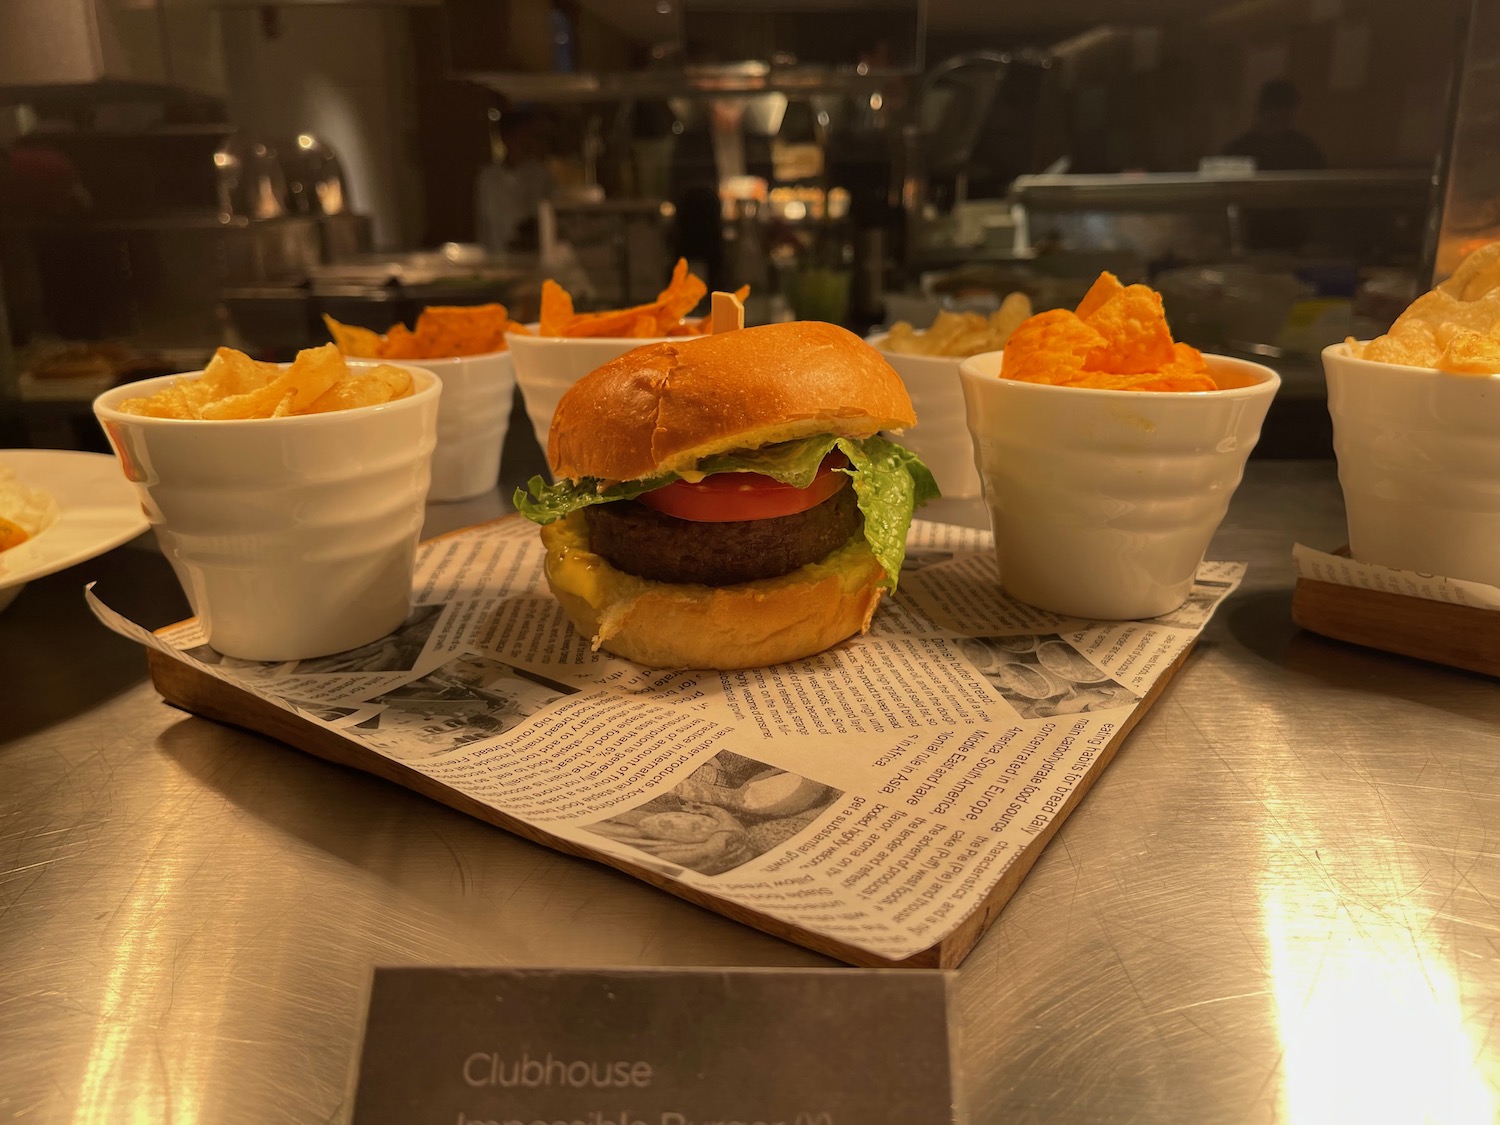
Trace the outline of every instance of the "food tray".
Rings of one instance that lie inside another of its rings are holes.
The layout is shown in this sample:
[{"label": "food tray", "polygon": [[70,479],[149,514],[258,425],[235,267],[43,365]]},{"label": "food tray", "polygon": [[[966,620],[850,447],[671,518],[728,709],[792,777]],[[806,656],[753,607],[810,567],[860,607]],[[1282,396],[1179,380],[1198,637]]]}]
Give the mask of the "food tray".
[{"label": "food tray", "polygon": [[201,717],[245,728],[327,761],[375,775],[545,847],[608,865],[655,887],[764,932],[854,965],[894,968],[957,968],[1009,901],[1046,846],[1112,760],[1134,726],[1154,704],[1192,651],[1190,647],[1177,657],[1099,753],[1095,763],[1048,824],[1015,859],[995,887],[956,929],[920,954],[898,961],[884,959],[842,942],[710,895],[604,852],[581,847],[470,798],[406,766],[153,648],[147,651],[153,684],[167,702]]}]

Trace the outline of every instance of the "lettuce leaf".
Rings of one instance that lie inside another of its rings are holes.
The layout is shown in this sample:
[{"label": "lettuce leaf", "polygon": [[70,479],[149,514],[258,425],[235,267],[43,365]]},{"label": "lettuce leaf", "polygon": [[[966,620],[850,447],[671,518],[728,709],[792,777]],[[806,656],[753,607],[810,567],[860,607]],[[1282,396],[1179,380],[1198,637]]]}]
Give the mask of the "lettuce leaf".
[{"label": "lettuce leaf", "polygon": [[882,584],[894,593],[904,559],[907,534],[915,508],[939,497],[939,489],[930,471],[914,453],[882,437],[876,436],[857,441],[838,439],[838,446],[850,461],[849,473],[864,517],[863,534],[871,549],[887,576]]},{"label": "lettuce leaf", "polygon": [[[821,435],[750,450],[713,455],[699,463],[698,473],[755,472],[802,489],[810,485],[827,454],[837,447],[849,459],[848,467],[837,470],[849,474],[864,518],[864,537],[887,575],[884,585],[894,592],[904,558],[907,532],[914,508],[940,496],[932,474],[914,453],[880,436],[857,439]],[[593,504],[632,499],[680,478],[675,473],[654,478],[604,485],[592,478],[548,484],[540,475],[532,478],[526,489],[517,489],[512,501],[519,512],[536,523],[547,524]]]}]

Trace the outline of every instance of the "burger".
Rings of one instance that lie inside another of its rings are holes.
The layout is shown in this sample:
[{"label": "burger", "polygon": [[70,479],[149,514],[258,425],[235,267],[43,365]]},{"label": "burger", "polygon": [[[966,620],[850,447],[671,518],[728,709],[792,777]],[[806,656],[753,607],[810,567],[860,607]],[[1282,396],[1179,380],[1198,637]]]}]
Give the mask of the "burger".
[{"label": "burger", "polygon": [[939,494],[931,474],[915,455],[880,434],[915,424],[913,407],[901,379],[879,353],[847,330],[821,322],[791,322],[642,346],[595,370],[569,389],[554,412],[547,449],[555,484],[537,477],[514,495],[516,508],[541,527],[547,582],[568,615],[594,646],[652,667],[729,669],[767,665],[809,656],[867,628],[883,593],[896,589],[913,509]]}]

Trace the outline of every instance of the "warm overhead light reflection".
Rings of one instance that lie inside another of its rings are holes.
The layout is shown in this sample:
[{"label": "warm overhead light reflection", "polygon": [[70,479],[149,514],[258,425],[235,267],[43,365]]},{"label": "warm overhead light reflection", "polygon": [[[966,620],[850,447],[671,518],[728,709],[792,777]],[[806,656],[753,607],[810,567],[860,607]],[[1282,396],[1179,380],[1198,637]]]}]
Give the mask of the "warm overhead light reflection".
[{"label": "warm overhead light reflection", "polygon": [[192,1125],[201,1121],[199,1100],[207,1071],[211,1069],[215,1046],[210,1038],[181,1051],[162,1035],[163,999],[174,995],[177,951],[170,936],[158,926],[159,914],[181,874],[169,861],[139,879],[120,906],[112,925],[118,935],[111,944],[100,987],[96,1028],[75,1105],[73,1125],[107,1122],[138,1125],[170,1119]]},{"label": "warm overhead light reflection", "polygon": [[1435,943],[1431,923],[1398,901],[1376,907],[1342,897],[1336,892],[1273,884],[1263,892],[1274,993],[1284,1054],[1286,1120],[1293,1125],[1327,1125],[1331,1122],[1358,1122],[1363,1125],[1493,1125],[1499,1106],[1479,1067],[1484,1028],[1469,1030],[1452,965]]},{"label": "warm overhead light reflection", "polygon": [[316,142],[313,137],[305,133],[296,136],[296,142],[299,147],[305,150],[312,148]]}]

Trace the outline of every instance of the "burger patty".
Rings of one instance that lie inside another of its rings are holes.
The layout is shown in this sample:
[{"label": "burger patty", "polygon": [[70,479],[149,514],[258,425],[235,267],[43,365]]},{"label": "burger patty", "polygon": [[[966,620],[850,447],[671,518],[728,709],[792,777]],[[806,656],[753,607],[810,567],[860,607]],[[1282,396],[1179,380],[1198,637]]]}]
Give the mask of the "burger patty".
[{"label": "burger patty", "polygon": [[823,502],[801,513],[765,519],[723,522],[690,521],[662,514],[636,501],[617,501],[584,508],[591,550],[618,569],[643,578],[670,583],[692,583],[721,586],[780,576],[826,556],[860,531],[863,522],[853,486],[848,484]]}]

